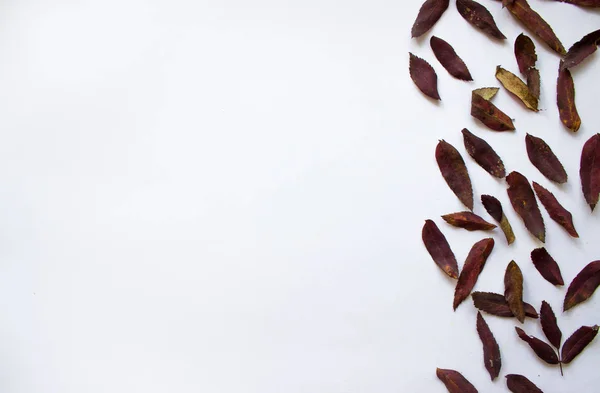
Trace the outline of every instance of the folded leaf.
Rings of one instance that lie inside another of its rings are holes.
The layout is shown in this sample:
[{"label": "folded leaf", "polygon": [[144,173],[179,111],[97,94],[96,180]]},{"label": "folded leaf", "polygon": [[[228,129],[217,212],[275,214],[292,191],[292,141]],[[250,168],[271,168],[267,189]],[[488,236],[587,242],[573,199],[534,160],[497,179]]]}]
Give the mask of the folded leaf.
[{"label": "folded leaf", "polygon": [[580,175],[583,194],[592,211],[593,211],[598,201],[600,194],[600,134],[596,134],[586,141],[583,147],[580,164]]},{"label": "folded leaf", "polygon": [[543,139],[527,134],[525,139],[526,141],[526,147],[528,156],[531,162],[544,176],[550,180],[561,184],[566,182],[568,178],[567,174],[563,166],[551,149]]},{"label": "folded leaf", "polygon": [[568,364],[586,348],[597,335],[599,327],[595,325],[593,326],[582,326],[569,337],[565,342],[562,350],[561,357],[562,362]]},{"label": "folded leaf", "polygon": [[440,97],[437,88],[437,75],[431,65],[426,61],[410,53],[409,52],[410,57],[409,66],[409,70],[411,78],[415,84],[424,94],[433,99],[440,100]]},{"label": "folded leaf", "polygon": [[566,294],[563,306],[564,311],[568,310],[586,300],[589,299],[600,284],[600,260],[599,260],[588,263],[577,275],[570,284]]},{"label": "folded leaf", "polygon": [[469,231],[482,230],[491,230],[497,227],[496,225],[489,223],[479,216],[471,212],[465,211],[464,212],[460,212],[443,215],[442,218],[449,224],[453,226],[465,229]]},{"label": "folded leaf", "polygon": [[522,101],[527,108],[534,111],[538,111],[538,100],[530,91],[526,83],[522,81],[519,77],[499,66],[496,67],[496,77],[505,88],[511,93]]},{"label": "folded leaf", "polygon": [[490,12],[482,5],[472,0],[457,0],[456,2],[457,10],[462,17],[471,24],[493,38],[502,39],[507,39],[498,28]]},{"label": "folded leaf", "polygon": [[521,33],[516,39],[514,45],[514,51],[518,66],[521,73],[525,75],[530,68],[534,67],[537,60],[537,56],[535,50],[535,46],[531,38]]},{"label": "folded leaf", "polygon": [[449,393],[478,393],[477,389],[460,373],[458,371],[446,369],[441,369],[437,368],[436,373],[437,377],[444,383]]},{"label": "folded leaf", "polygon": [[565,68],[566,69],[559,69],[559,73],[557,81],[557,104],[561,121],[567,128],[574,132],[578,131],[581,124],[581,120],[578,113],[575,102],[575,89],[573,79],[569,70]]},{"label": "folded leaf", "polygon": [[563,60],[561,64],[561,68],[571,68],[579,64],[586,58],[597,50],[597,47],[600,43],[600,29],[586,35],[579,41],[574,44],[569,50]]},{"label": "folded leaf", "polygon": [[449,277],[456,279],[458,278],[458,267],[456,259],[445,237],[434,222],[431,220],[426,220],[422,230],[422,237],[424,245],[434,261]]},{"label": "folded leaf", "polygon": [[572,218],[572,214],[561,205],[553,194],[549,191],[535,182],[533,182],[533,188],[540,201],[545,208],[552,219],[560,225],[573,237],[578,238],[578,234],[574,226]]},{"label": "folded leaf", "polygon": [[509,186],[507,191],[509,198],[514,209],[522,219],[528,231],[544,243],[545,240],[545,227],[536,199],[527,179],[520,173],[513,171],[505,178]]},{"label": "folded leaf", "polygon": [[544,247],[535,249],[531,253],[531,259],[535,267],[546,280],[554,285],[564,285],[564,283],[559,266],[556,262],[547,251]]},{"label": "folded leaf", "polygon": [[442,139],[437,145],[435,154],[438,165],[442,175],[450,188],[459,199],[469,210],[473,210],[473,194],[471,182],[465,163],[457,149]]},{"label": "folded leaf", "polygon": [[490,375],[492,381],[493,380],[498,377],[501,367],[501,357],[499,347],[489,327],[482,316],[480,312],[477,313],[477,331],[483,346],[483,358],[485,367]]},{"label": "folded leaf", "polygon": [[511,225],[506,217],[503,212],[502,206],[499,200],[492,196],[488,195],[482,195],[481,198],[482,203],[487,212],[500,224],[500,227],[504,233],[506,238],[509,245],[514,242],[515,238]]},{"label": "folded leaf", "polygon": [[550,305],[545,301],[543,301],[541,306],[540,313],[540,321],[542,329],[545,335],[553,346],[558,350],[560,348],[562,337],[562,333],[560,329],[557,324],[557,320],[555,315]]},{"label": "folded leaf", "polygon": [[557,355],[552,347],[546,343],[535,337],[527,335],[523,330],[518,327],[514,327],[519,337],[528,344],[538,357],[545,362],[549,364],[558,364],[559,360]]},{"label": "folded leaf", "polygon": [[456,309],[461,302],[468,297],[476,283],[479,275],[485,265],[485,263],[491,252],[494,246],[494,240],[491,238],[487,238],[479,241],[473,245],[466,259],[455,289],[453,308]]},{"label": "folded leaf", "polygon": [[513,393],[543,393],[535,384],[525,377],[521,375],[515,374],[506,375],[507,381],[507,386],[509,390]]},{"label": "folded leaf", "polygon": [[511,118],[491,103],[490,99],[493,98],[499,89],[497,88],[481,88],[472,91],[471,111],[471,115],[479,120],[489,128],[496,131],[505,131],[514,130],[515,128]]},{"label": "folded leaf", "polygon": [[449,0],[426,0],[421,7],[412,28],[411,34],[413,38],[420,36],[432,28],[434,24],[438,21],[449,5]]},{"label": "folded leaf", "polygon": [[435,36],[432,36],[430,40],[430,45],[437,59],[442,65],[451,75],[460,80],[471,81],[472,79],[470,72],[464,62],[456,53],[452,46],[447,42],[442,39]]},{"label": "folded leaf", "polygon": [[[503,317],[514,317],[503,295],[494,293],[484,292],[473,292],[472,295],[474,305],[477,309],[496,316]],[[538,319],[538,314],[534,307],[530,304],[524,302],[524,307],[525,315],[528,317]]]},{"label": "folded leaf", "polygon": [[513,261],[511,261],[506,268],[504,279],[505,291],[505,298],[510,309],[513,314],[520,322],[524,322],[525,314],[523,300],[523,275],[518,265]]},{"label": "folded leaf", "polygon": [[500,178],[504,178],[506,174],[504,165],[501,159],[493,149],[485,140],[474,135],[468,130],[465,127],[462,131],[464,144],[469,155],[486,171],[493,176]]}]

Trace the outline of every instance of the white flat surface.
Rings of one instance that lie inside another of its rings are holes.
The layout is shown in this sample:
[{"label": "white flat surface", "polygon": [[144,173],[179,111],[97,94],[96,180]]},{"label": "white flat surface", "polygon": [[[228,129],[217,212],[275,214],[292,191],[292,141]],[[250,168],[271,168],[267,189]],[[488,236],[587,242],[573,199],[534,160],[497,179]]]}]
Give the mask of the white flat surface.
[{"label": "white flat surface", "polygon": [[[475,332],[475,312],[470,299],[452,312],[453,282],[441,275],[419,240],[424,219],[433,217],[450,241],[461,267],[471,244],[485,235],[450,229],[438,216],[463,209],[440,176],[433,154],[437,140],[443,138],[463,152],[472,178],[477,203],[482,192],[500,197],[518,239],[509,249],[501,232],[493,232],[497,244],[475,289],[502,292],[505,265],[514,258],[525,272],[525,299],[537,307],[544,298],[556,308],[565,336],[583,324],[600,323],[600,294],[567,314],[558,313],[565,292],[544,281],[529,261],[529,251],[538,246],[508,204],[504,183],[489,176],[465,154],[460,131],[464,126],[493,145],[507,166],[548,187],[573,214],[581,239],[573,240],[542,211],[547,225],[547,249],[559,261],[566,282],[591,260],[600,258],[599,212],[590,215],[579,186],[579,155],[584,141],[600,130],[598,111],[600,54],[574,70],[578,107],[584,126],[573,136],[559,122],[554,98],[558,58],[536,39],[542,82],[541,113],[528,112],[503,90],[493,102],[516,119],[517,132],[508,134],[489,132],[468,115],[472,88],[499,85],[493,76],[497,64],[518,72],[511,45],[522,29],[498,2],[483,0],[509,40],[496,44],[464,22],[452,5],[432,31],[451,43],[469,66],[475,80],[470,84],[452,79],[433,57],[428,42],[431,32],[422,39],[410,40],[410,29],[421,2],[304,0],[292,1],[103,0],[73,1],[22,0],[1,2],[0,11],[0,383],[5,393],[187,392],[280,393],[445,392],[435,375],[435,367],[460,369],[482,392],[505,392],[504,374],[525,373],[546,392],[591,391],[598,382],[599,340],[559,375],[558,369],[542,364],[515,335],[513,321],[487,316],[503,355],[502,376],[492,384],[483,366],[481,344]],[[556,2],[531,0],[533,6],[550,22],[566,47],[600,26],[600,13]],[[571,179],[559,188],[542,177],[525,157],[525,132],[542,137],[555,149]],[[439,75],[440,104],[425,99],[411,82],[407,69],[409,50],[431,62]],[[537,321],[525,323],[527,332],[542,335]],[[487,216],[478,202],[474,212]]]}]

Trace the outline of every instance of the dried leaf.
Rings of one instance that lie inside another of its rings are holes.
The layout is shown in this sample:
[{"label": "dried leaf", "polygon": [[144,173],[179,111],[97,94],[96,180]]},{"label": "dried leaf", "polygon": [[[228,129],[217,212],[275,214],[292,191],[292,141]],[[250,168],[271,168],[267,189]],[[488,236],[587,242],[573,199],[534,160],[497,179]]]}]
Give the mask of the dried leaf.
[{"label": "dried leaf", "polygon": [[530,6],[526,0],[514,0],[506,2],[505,6],[511,13],[515,17],[526,27],[536,35],[552,49],[563,56],[566,52],[564,47],[553,31],[549,24],[535,11]]},{"label": "dried leaf", "polygon": [[570,284],[566,294],[563,306],[563,310],[566,311],[586,300],[592,296],[594,292],[600,284],[600,260],[591,262],[580,271]]},{"label": "dried leaf", "polygon": [[520,173],[513,171],[505,178],[509,186],[507,191],[509,198],[514,209],[522,219],[529,232],[543,242],[545,241],[545,228],[543,220],[533,192],[527,179]]},{"label": "dried leaf", "polygon": [[500,225],[500,227],[504,233],[506,238],[509,245],[514,242],[515,238],[511,225],[506,217],[503,212],[502,206],[499,200],[492,196],[488,195],[482,195],[481,198],[482,203],[486,210]]},{"label": "dried leaf", "polygon": [[477,389],[460,373],[454,370],[436,368],[436,373],[437,377],[443,382],[447,389],[451,393],[478,393]]},{"label": "dried leaf", "polygon": [[513,314],[520,322],[524,322],[525,315],[523,299],[523,275],[518,265],[513,261],[511,261],[506,268],[504,279],[505,291],[505,298],[510,309]]},{"label": "dried leaf", "polygon": [[438,21],[449,5],[449,0],[426,0],[421,7],[414,23],[412,27],[411,34],[413,38],[420,36],[432,28],[434,24]]},{"label": "dried leaf", "polygon": [[468,130],[465,127],[462,131],[465,148],[470,156],[485,170],[493,176],[500,178],[504,178],[506,174],[504,165],[500,157],[486,141],[474,135]]},{"label": "dried leaf", "polygon": [[527,108],[534,111],[538,111],[538,99],[531,94],[527,85],[517,76],[497,65],[496,73],[496,77],[507,90],[521,100]]},{"label": "dried leaf", "polygon": [[460,212],[443,215],[442,218],[449,224],[453,226],[465,229],[469,231],[482,230],[491,230],[497,227],[496,225],[489,223],[479,216],[471,212],[465,211],[464,212]]},{"label": "dried leaf", "polygon": [[586,35],[579,41],[574,44],[568,51],[561,64],[561,68],[571,68],[579,64],[590,55],[596,51],[597,47],[600,43],[600,29]]},{"label": "dried leaf", "polygon": [[600,134],[596,134],[586,141],[583,147],[580,163],[580,175],[583,194],[592,211],[593,211],[598,201],[600,194]]},{"label": "dried leaf", "polygon": [[422,237],[424,245],[434,261],[449,277],[456,279],[458,278],[458,267],[456,259],[445,237],[434,222],[431,220],[426,220],[422,230]]},{"label": "dried leaf", "polygon": [[[480,310],[493,315],[501,317],[514,317],[503,295],[494,293],[484,292],[473,292],[472,296],[475,307]],[[528,317],[538,319],[538,314],[534,307],[530,304],[524,302],[524,307],[525,315]]]},{"label": "dried leaf", "polygon": [[440,100],[440,97],[437,88],[437,75],[431,65],[426,61],[410,53],[409,69],[411,78],[415,84],[424,94],[433,99]]},{"label": "dried leaf", "polygon": [[490,12],[482,5],[472,0],[457,0],[456,2],[457,10],[462,17],[471,24],[493,38],[502,39],[507,39],[498,28]]},{"label": "dried leaf", "polygon": [[455,289],[453,308],[456,309],[461,302],[468,297],[476,283],[477,279],[483,268],[487,259],[491,252],[494,246],[494,240],[491,238],[487,238],[479,241],[473,245],[466,259]]},{"label": "dried leaf", "polygon": [[538,68],[530,68],[527,72],[526,77],[527,75],[527,86],[532,96],[539,100],[540,94],[540,74]]},{"label": "dried leaf", "polygon": [[472,91],[471,115],[493,130],[498,131],[503,131],[514,130],[515,128],[511,118],[491,103],[490,99],[493,98],[499,89],[497,88],[481,88]]},{"label": "dried leaf", "polygon": [[576,331],[566,340],[562,349],[561,357],[561,361],[566,364],[570,363],[575,357],[579,355],[596,336],[598,332],[599,327],[596,325],[592,326],[582,326]]},{"label": "dried leaf", "polygon": [[546,280],[554,285],[564,285],[564,283],[559,266],[556,262],[547,251],[544,247],[535,249],[531,253],[531,259],[535,267],[539,272]]},{"label": "dried leaf", "polygon": [[557,324],[557,320],[555,315],[550,305],[546,301],[542,301],[540,312],[540,320],[542,329],[545,335],[553,346],[558,350],[560,348],[562,337],[562,333],[560,329]]},{"label": "dried leaf", "polygon": [[513,393],[543,393],[535,384],[525,377],[521,375],[515,374],[506,375],[507,381],[507,386],[509,390]]},{"label": "dried leaf", "polygon": [[575,89],[573,79],[569,70],[567,69],[559,69],[559,73],[557,81],[557,104],[561,121],[567,128],[574,132],[578,131],[581,124],[581,120],[578,113],[575,102]]},{"label": "dried leaf", "polygon": [[501,367],[501,357],[499,347],[489,327],[482,316],[480,312],[478,312],[476,325],[477,327],[477,331],[483,346],[483,358],[485,367],[490,375],[492,381],[499,375]]},{"label": "dried leaf", "polygon": [[520,327],[514,327],[519,337],[528,344],[538,357],[544,361],[549,364],[558,364],[559,360],[557,355],[552,347],[548,344],[533,336],[527,335]]},{"label": "dried leaf", "polygon": [[521,73],[525,75],[530,68],[534,67],[537,60],[537,56],[535,50],[535,46],[531,38],[521,33],[516,39],[514,45],[514,51],[518,66]]},{"label": "dried leaf", "polygon": [[448,72],[457,79],[468,81],[473,80],[469,71],[463,60],[458,56],[452,46],[447,42],[442,39],[435,36],[432,36],[430,40],[430,45],[437,59]]},{"label": "dried leaf", "polygon": [[554,0],[575,5],[587,7],[600,7],[600,0]]},{"label": "dried leaf", "polygon": [[561,184],[566,182],[568,178],[567,174],[563,166],[551,149],[543,139],[527,134],[525,139],[527,152],[529,158],[531,162],[544,176],[550,180]]},{"label": "dried leaf", "polygon": [[540,201],[545,208],[552,219],[560,225],[573,237],[578,238],[578,234],[574,226],[571,213],[563,207],[552,193],[537,183],[533,181],[533,188]]},{"label": "dried leaf", "polygon": [[437,145],[435,154],[437,163],[444,178],[450,188],[464,205],[473,211],[473,194],[471,182],[465,163],[457,149],[442,139]]}]

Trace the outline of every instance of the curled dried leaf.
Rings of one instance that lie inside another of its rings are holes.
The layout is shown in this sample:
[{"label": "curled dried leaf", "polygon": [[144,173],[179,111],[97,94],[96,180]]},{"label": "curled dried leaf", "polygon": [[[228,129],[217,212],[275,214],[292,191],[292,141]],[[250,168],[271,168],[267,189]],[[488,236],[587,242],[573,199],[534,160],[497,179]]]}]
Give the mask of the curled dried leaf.
[{"label": "curled dried leaf", "polygon": [[500,178],[504,178],[506,174],[504,165],[501,159],[493,149],[485,140],[474,135],[468,130],[465,127],[462,131],[464,144],[468,153],[481,167],[493,176]]},{"label": "curled dried leaf", "polygon": [[525,139],[527,152],[529,158],[531,162],[544,176],[550,180],[561,184],[566,182],[568,178],[567,174],[563,166],[551,149],[543,139],[527,134]]},{"label": "curled dried leaf", "polygon": [[592,211],[593,211],[598,201],[600,194],[600,134],[596,134],[586,141],[583,147],[580,164],[580,175],[583,194]]},{"label": "curled dried leaf", "polygon": [[460,80],[471,81],[472,77],[467,67],[464,62],[456,53],[453,47],[447,42],[442,39],[435,36],[432,36],[430,40],[430,45],[437,59],[442,65],[451,75]]},{"label": "curled dried leaf", "polygon": [[443,382],[447,389],[451,393],[478,393],[477,389],[460,373],[458,371],[446,369],[442,369],[438,368],[436,372],[437,377]]},{"label": "curled dried leaf", "polygon": [[575,102],[575,89],[572,75],[568,69],[559,69],[559,73],[557,81],[557,104],[561,121],[567,128],[574,132],[578,131],[581,125],[581,120],[578,113]]},{"label": "curled dried leaf", "polygon": [[530,68],[534,67],[537,60],[537,56],[535,50],[535,46],[531,38],[521,33],[516,39],[514,45],[514,51],[518,66],[521,73],[525,75]]},{"label": "curled dried leaf", "polygon": [[501,357],[499,347],[497,342],[487,323],[485,321],[480,312],[478,312],[476,325],[478,334],[483,346],[483,358],[485,367],[490,375],[492,381],[493,380],[498,377],[501,367]]},{"label": "curled dried leaf", "polygon": [[514,242],[515,238],[511,225],[506,217],[503,212],[502,206],[499,200],[492,196],[488,195],[482,195],[481,198],[482,203],[487,212],[499,223],[502,230],[503,231],[509,245]]},{"label": "curled dried leaf", "polygon": [[510,309],[514,316],[522,323],[524,322],[525,315],[523,299],[523,275],[518,265],[513,261],[511,261],[506,268],[504,279],[505,291],[505,298]]},{"label": "curled dried leaf", "polygon": [[531,259],[535,267],[539,272],[542,276],[546,280],[554,285],[564,285],[564,283],[559,266],[544,247],[535,249],[531,253]]},{"label": "curled dried leaf", "polygon": [[520,327],[514,327],[519,337],[529,345],[539,358],[549,364],[558,364],[559,360],[557,355],[552,347],[546,343],[535,337],[527,335]]},{"label": "curled dried leaf", "polygon": [[[508,305],[504,296],[500,294],[485,292],[473,292],[472,295],[474,305],[477,309],[496,316],[503,317],[514,317],[514,316]],[[532,305],[528,303],[524,303],[525,316],[536,319],[538,318],[538,313]]]},{"label": "curled dried leaf", "polygon": [[555,315],[550,305],[545,301],[543,301],[541,306],[540,313],[540,321],[542,329],[545,335],[553,346],[558,350],[560,348],[562,337],[562,333],[560,329],[557,324],[557,320]]},{"label": "curled dried leaf", "polygon": [[543,393],[535,384],[525,377],[521,375],[515,374],[506,375],[507,381],[507,386],[509,390],[513,393]]},{"label": "curled dried leaf", "polygon": [[432,28],[434,24],[438,21],[449,5],[449,0],[426,0],[421,7],[414,23],[412,27],[411,34],[413,38],[420,36]]},{"label": "curled dried leaf", "polygon": [[426,61],[410,53],[409,52],[410,57],[409,64],[409,70],[411,78],[415,84],[419,89],[423,93],[429,97],[436,100],[441,100],[437,88],[437,75],[431,65]]},{"label": "curled dried leaf", "polygon": [[576,331],[566,340],[562,349],[561,360],[563,363],[568,364],[586,348],[597,335],[599,327],[595,325],[593,326],[582,326]]},{"label": "curled dried leaf", "polygon": [[465,163],[457,149],[442,139],[437,145],[435,154],[438,165],[443,177],[450,188],[464,205],[471,210],[473,210],[473,194],[471,182]]},{"label": "curled dried leaf", "polygon": [[505,88],[511,93],[522,101],[527,108],[534,111],[538,111],[538,100],[530,91],[526,83],[522,81],[519,77],[499,66],[496,68],[496,77]]},{"label": "curled dried leaf", "polygon": [[527,86],[532,96],[539,100],[540,94],[540,74],[538,68],[531,68],[526,72],[527,80]]},{"label": "curled dried leaf", "polygon": [[472,91],[471,111],[471,115],[479,120],[489,128],[496,131],[505,131],[514,130],[515,128],[511,118],[491,103],[490,99],[494,97],[498,90],[498,88],[481,88]]},{"label": "curled dried leaf", "polygon": [[574,226],[571,213],[563,207],[552,193],[537,183],[533,181],[533,188],[540,201],[545,208],[552,219],[560,225],[573,237],[578,238],[578,234]]},{"label": "curled dried leaf", "polygon": [[434,261],[449,277],[456,279],[458,278],[458,267],[456,259],[444,235],[432,220],[426,220],[422,230],[422,237],[424,245]]},{"label": "curled dried leaf", "polygon": [[536,199],[527,179],[520,173],[513,171],[505,178],[509,186],[507,191],[509,198],[514,209],[522,219],[529,232],[543,242],[545,241],[545,227]]},{"label": "curled dried leaf", "polygon": [[453,308],[456,309],[461,302],[468,297],[476,283],[479,276],[494,246],[494,240],[491,238],[487,238],[479,241],[473,245],[466,259],[455,289]]},{"label": "curled dried leaf", "polygon": [[491,13],[482,5],[472,0],[457,0],[456,4],[458,12],[465,20],[491,37],[498,39],[507,39],[498,28]]},{"label": "curled dried leaf", "polygon": [[563,60],[561,64],[561,68],[570,68],[574,67],[580,63],[597,50],[597,47],[600,43],[600,29],[586,35],[579,41],[574,44],[569,50]]},{"label": "curled dried leaf", "polygon": [[465,211],[464,212],[460,212],[443,215],[442,218],[449,224],[453,226],[465,229],[470,231],[481,230],[491,230],[497,227],[496,225],[489,223],[479,216],[471,212]]},{"label": "curled dried leaf", "polygon": [[577,275],[570,284],[565,297],[563,306],[563,310],[566,311],[586,300],[589,299],[600,284],[600,260],[599,260],[588,263]]}]

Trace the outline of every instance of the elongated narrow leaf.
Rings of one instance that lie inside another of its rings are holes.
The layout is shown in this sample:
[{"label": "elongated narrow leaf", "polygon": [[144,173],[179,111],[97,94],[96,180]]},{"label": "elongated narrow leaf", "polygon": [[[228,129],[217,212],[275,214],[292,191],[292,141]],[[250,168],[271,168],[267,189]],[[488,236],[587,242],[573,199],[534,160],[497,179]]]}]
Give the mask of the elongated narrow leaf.
[{"label": "elongated narrow leaf", "polygon": [[597,47],[600,43],[600,29],[586,35],[579,41],[574,44],[569,50],[563,60],[563,63],[561,64],[561,68],[570,68],[574,67],[580,63],[586,58],[597,50]]},{"label": "elongated narrow leaf", "polygon": [[451,75],[460,80],[471,81],[472,77],[467,67],[464,62],[456,53],[453,47],[447,42],[442,39],[435,36],[432,36],[430,40],[430,45],[437,59],[442,65]]},{"label": "elongated narrow leaf", "polygon": [[509,198],[514,209],[522,219],[528,231],[544,243],[545,239],[545,226],[534,194],[527,179],[520,173],[513,171],[505,178],[509,186],[507,191]]},{"label": "elongated narrow leaf", "polygon": [[578,234],[574,226],[572,218],[572,214],[561,205],[553,194],[549,191],[535,182],[533,182],[533,188],[540,201],[545,208],[552,219],[560,225],[573,237],[578,238]]},{"label": "elongated narrow leaf", "polygon": [[422,237],[424,245],[434,261],[449,277],[456,279],[458,278],[458,267],[456,259],[444,235],[432,220],[426,220],[422,230]]},{"label": "elongated narrow leaf", "polygon": [[518,265],[513,261],[511,261],[506,268],[504,279],[505,291],[505,298],[510,309],[513,314],[520,322],[524,322],[525,315],[523,299],[523,275]]},{"label": "elongated narrow leaf", "polygon": [[498,28],[491,13],[482,5],[472,0],[457,0],[456,2],[457,10],[462,17],[471,24],[493,38],[500,39],[507,39]]},{"label": "elongated narrow leaf", "polygon": [[539,272],[546,280],[554,285],[564,285],[564,283],[559,266],[557,263],[547,251],[544,247],[535,249],[531,253],[531,259],[535,267]]},{"label": "elongated narrow leaf", "polygon": [[479,120],[489,128],[496,131],[508,131],[515,129],[512,119],[490,102],[490,99],[494,97],[498,90],[498,88],[481,88],[472,91],[471,111],[471,115]]},{"label": "elongated narrow leaf", "polygon": [[538,111],[538,99],[533,95],[531,93],[526,83],[522,81],[519,77],[503,68],[497,65],[496,72],[496,77],[500,82],[508,91],[521,100],[524,105],[529,109],[533,111]]},{"label": "elongated narrow leaf", "polygon": [[[473,292],[472,295],[474,306],[479,310],[500,317],[514,317],[504,296],[500,294],[485,292]],[[528,303],[524,303],[525,316],[536,319],[538,318],[538,313],[532,305]]]},{"label": "elongated narrow leaf", "polygon": [[414,23],[412,27],[411,34],[413,38],[421,36],[426,32],[433,27],[434,24],[438,21],[449,5],[449,0],[426,0],[421,7]]},{"label": "elongated narrow leaf", "polygon": [[474,135],[468,130],[465,127],[462,131],[464,144],[469,155],[486,171],[493,176],[500,178],[504,178],[506,174],[504,165],[501,159],[493,149],[485,140]]},{"label": "elongated narrow leaf", "polygon": [[513,393],[543,393],[543,391],[538,388],[535,384],[525,377],[521,375],[515,374],[506,375],[507,381],[507,386],[509,390]]},{"label": "elongated narrow leaf", "polygon": [[480,273],[485,265],[486,261],[494,246],[494,240],[491,238],[487,238],[479,241],[473,245],[466,259],[455,289],[453,308],[456,309],[461,302],[468,297],[476,283]]},{"label": "elongated narrow leaf", "polygon": [[449,393],[478,393],[477,389],[460,373],[458,371],[447,369],[443,369],[437,368],[436,373],[437,377],[443,382],[447,389]]},{"label": "elongated narrow leaf", "polygon": [[590,263],[583,268],[570,284],[566,294],[563,306],[564,311],[568,310],[586,300],[589,299],[600,284],[600,260],[590,262]]},{"label": "elongated narrow leaf", "polygon": [[582,326],[576,331],[566,340],[562,349],[561,358],[562,362],[568,364],[586,348],[593,340],[597,335],[599,327],[596,325],[592,326]]},{"label": "elongated narrow leaf", "polygon": [[575,100],[575,89],[573,79],[569,70],[567,69],[559,69],[559,72],[557,82],[557,104],[559,111],[559,116],[562,123],[569,129],[574,132],[578,131],[581,125],[581,120],[576,107]]},{"label": "elongated narrow leaf", "polygon": [[433,99],[440,100],[440,97],[437,88],[437,75],[431,65],[426,61],[410,53],[409,52],[410,57],[409,64],[409,71],[412,80],[422,93]]},{"label": "elongated narrow leaf", "polygon": [[515,238],[511,225],[506,217],[503,212],[502,206],[499,200],[492,196],[488,195],[482,195],[481,198],[482,203],[487,212],[500,224],[500,227],[504,233],[506,238],[509,245],[514,242]]},{"label": "elongated narrow leaf", "polygon": [[537,60],[537,55],[535,50],[535,46],[531,38],[521,33],[516,39],[514,45],[514,51],[518,66],[521,73],[525,75],[530,68],[534,67]]},{"label": "elongated narrow leaf", "polygon": [[579,6],[590,7],[600,7],[600,0],[554,0],[562,2]]},{"label": "elongated narrow leaf", "polygon": [[490,375],[492,381],[493,380],[498,377],[501,367],[501,359],[500,350],[497,341],[496,341],[492,332],[482,316],[480,312],[477,313],[477,331],[483,346],[483,358],[485,367]]},{"label": "elongated narrow leaf", "polygon": [[537,338],[536,337],[527,335],[523,330],[518,327],[514,327],[519,337],[528,344],[538,357],[545,362],[549,364],[558,364],[559,360],[557,355],[553,348],[548,344]]},{"label": "elongated narrow leaf", "polygon": [[550,180],[561,184],[566,182],[568,178],[567,174],[563,166],[551,149],[543,139],[527,134],[525,139],[526,141],[526,147],[528,156],[531,162],[544,176]]},{"label": "elongated narrow leaf", "polygon": [[465,211],[464,212],[460,212],[443,215],[442,218],[449,224],[453,226],[465,229],[470,231],[481,230],[491,230],[497,227],[496,225],[489,223],[479,216],[471,212]]},{"label": "elongated narrow leaf", "polygon": [[473,194],[471,182],[465,163],[457,149],[442,139],[437,145],[435,154],[438,165],[443,177],[450,188],[464,205],[471,210],[473,210]]},{"label": "elongated narrow leaf", "polygon": [[540,94],[540,74],[538,69],[533,67],[528,70],[526,74],[527,80],[527,86],[530,92],[533,96],[539,100]]},{"label": "elongated narrow leaf", "polygon": [[542,329],[545,335],[552,345],[558,350],[560,347],[562,339],[562,332],[558,326],[556,317],[550,305],[545,301],[543,301],[540,310],[540,321]]},{"label": "elongated narrow leaf", "polygon": [[598,201],[600,194],[600,134],[596,134],[586,141],[583,147],[580,164],[580,175],[583,194],[592,211],[593,211]]}]

